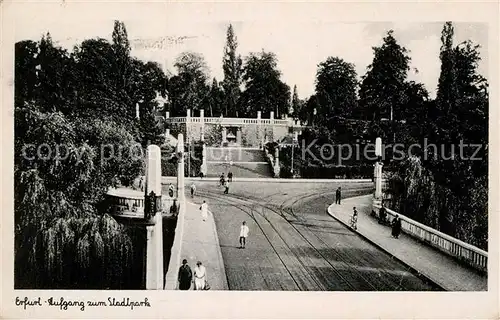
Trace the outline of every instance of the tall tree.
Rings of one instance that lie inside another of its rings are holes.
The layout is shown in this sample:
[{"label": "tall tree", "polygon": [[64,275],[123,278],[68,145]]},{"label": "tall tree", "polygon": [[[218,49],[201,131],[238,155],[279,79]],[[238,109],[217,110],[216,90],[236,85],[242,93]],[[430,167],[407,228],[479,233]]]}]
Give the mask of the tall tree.
[{"label": "tall tree", "polygon": [[261,51],[260,53],[251,53],[247,58],[245,62],[243,74],[243,80],[245,85],[245,89],[241,98],[242,103],[245,107],[245,116],[254,116],[258,111],[262,111],[263,116],[269,116],[271,111],[274,111],[275,118],[287,113],[290,106],[290,89],[288,85],[281,81],[281,73],[277,67],[277,60],[274,53]]},{"label": "tall tree", "polygon": [[224,113],[222,109],[224,104],[224,94],[220,84],[219,83],[215,77],[214,76],[210,89],[209,109],[210,117],[217,117]]},{"label": "tall tree", "polygon": [[124,22],[116,20],[114,22],[114,28],[112,34],[112,46],[115,54],[115,58],[116,72],[117,82],[125,89],[129,84],[129,79],[131,71],[130,58],[130,52],[131,50],[129,41],[128,36]]},{"label": "tall tree", "polygon": [[225,116],[239,116],[239,108],[238,103],[241,92],[240,91],[242,67],[242,61],[241,56],[236,54],[237,45],[237,39],[234,33],[232,25],[230,24],[227,30],[226,43],[224,50],[223,63],[223,70],[224,74],[223,85],[225,96]]},{"label": "tall tree", "polygon": [[331,126],[333,117],[350,117],[355,106],[357,98],[356,93],[358,83],[357,76],[354,65],[343,60],[337,57],[328,57],[327,60],[319,64],[316,76],[316,86],[315,91],[320,105],[317,111],[325,125]]},{"label": "tall tree", "polygon": [[382,118],[390,118],[392,109],[394,119],[400,120],[404,113],[401,99],[403,96],[402,92],[405,90],[405,83],[409,69],[410,58],[408,55],[407,49],[399,45],[393,35],[393,30],[390,30],[383,39],[383,44],[379,47],[373,47],[374,54],[374,58],[362,80],[359,93],[360,97],[360,105],[364,118],[368,120],[379,120]]},{"label": "tall tree", "polygon": [[172,115],[176,115],[185,114],[187,109],[198,110],[207,106],[209,100],[208,71],[208,67],[202,54],[191,52],[184,52],[178,56],[174,65],[177,68],[178,74],[170,79],[169,91],[172,101]]},{"label": "tall tree", "polygon": [[298,96],[297,87],[298,86],[294,85],[292,99],[290,114],[295,118],[298,119],[298,115],[300,114],[301,110],[302,104]]}]

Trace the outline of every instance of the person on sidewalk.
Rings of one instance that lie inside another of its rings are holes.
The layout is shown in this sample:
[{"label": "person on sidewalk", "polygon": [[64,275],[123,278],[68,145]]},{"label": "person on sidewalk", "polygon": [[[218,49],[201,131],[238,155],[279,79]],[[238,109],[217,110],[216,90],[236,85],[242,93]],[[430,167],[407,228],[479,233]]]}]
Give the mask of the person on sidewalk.
[{"label": "person on sidewalk", "polygon": [[202,265],[201,261],[198,261],[196,266],[194,270],[194,289],[197,290],[204,290],[206,285],[206,270],[204,266]]},{"label": "person on sidewalk", "polygon": [[208,216],[208,206],[205,200],[204,200],[202,205],[200,207],[202,217],[203,221],[207,221],[206,220]]},{"label": "person on sidewalk", "polygon": [[225,182],[225,177],[223,172],[222,175],[220,177],[219,185],[222,186],[224,186]]},{"label": "person on sidewalk", "polygon": [[398,238],[401,231],[401,222],[400,218],[396,215],[392,223],[392,236],[397,239]]},{"label": "person on sidewalk", "polygon": [[225,187],[224,194],[228,194],[229,188],[229,181],[227,181],[224,186]]},{"label": "person on sidewalk", "polygon": [[191,269],[187,263],[187,260],[183,258],[182,265],[179,269],[178,277],[179,285],[179,290],[188,290],[190,289],[193,276]]},{"label": "person on sidewalk", "polygon": [[382,203],[381,207],[379,211],[379,224],[386,224],[386,218],[387,214],[386,213],[386,209],[383,203]]},{"label": "person on sidewalk", "polygon": [[341,187],[338,187],[337,191],[336,189],[336,194],[335,203],[340,205],[341,203]]},{"label": "person on sidewalk", "polygon": [[358,214],[356,207],[353,207],[353,214],[351,218],[350,223],[351,227],[355,230],[357,230],[357,226]]},{"label": "person on sidewalk", "polygon": [[231,171],[229,171],[228,176],[228,182],[232,182],[233,174]]},{"label": "person on sidewalk", "polygon": [[190,189],[192,199],[193,197],[194,199],[195,190],[196,192],[196,187],[194,183],[192,183]]},{"label": "person on sidewalk", "polygon": [[239,249],[243,248],[244,249],[246,245],[246,238],[248,237],[249,229],[244,220],[240,228],[240,236],[239,241],[240,245]]},{"label": "person on sidewalk", "polygon": [[168,187],[169,198],[170,197],[172,198],[174,195],[174,187],[172,183],[170,183]]}]

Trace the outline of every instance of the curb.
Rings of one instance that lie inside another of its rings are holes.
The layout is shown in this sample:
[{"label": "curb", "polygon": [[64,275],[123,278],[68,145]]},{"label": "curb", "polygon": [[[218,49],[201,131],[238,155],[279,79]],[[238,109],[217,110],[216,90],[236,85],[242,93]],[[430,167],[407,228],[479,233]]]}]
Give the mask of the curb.
[{"label": "curb", "polygon": [[[217,257],[222,271],[221,271],[223,282],[223,289],[219,290],[212,290],[215,291],[229,290],[229,288],[227,280],[227,276],[225,271],[225,267],[223,259],[221,250],[217,231],[214,217],[213,212],[209,210],[209,216],[211,216],[211,220],[213,227],[213,231],[215,238],[215,244],[217,248]],[[198,206],[194,203],[189,201],[185,201],[188,203],[193,206]]]},{"label": "curb", "polygon": [[209,212],[212,217],[213,230],[215,238],[215,243],[217,247],[218,258],[220,266],[221,266],[221,270],[223,282],[223,289],[221,290],[229,290],[229,288],[227,276],[225,271],[225,267],[224,263],[221,249],[220,245],[214,217],[213,213],[210,210]]},{"label": "curb", "polygon": [[387,254],[393,259],[402,264],[418,277],[423,278],[427,281],[431,283],[444,291],[450,291],[447,289],[437,281],[416,269],[390,252],[386,249],[369,238],[358,231],[353,229],[346,223],[332,213],[330,212],[332,207],[336,204],[331,204],[326,210],[329,215],[352,231],[365,240]]}]

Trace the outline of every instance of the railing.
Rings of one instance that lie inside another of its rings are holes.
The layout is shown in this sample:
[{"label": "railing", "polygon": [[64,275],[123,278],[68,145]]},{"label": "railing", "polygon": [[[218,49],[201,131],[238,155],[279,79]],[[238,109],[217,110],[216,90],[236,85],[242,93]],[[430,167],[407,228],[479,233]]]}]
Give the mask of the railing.
[{"label": "railing", "polygon": [[[255,124],[259,124],[259,119],[253,118],[231,118],[209,117],[204,117],[204,123],[210,124],[233,125]],[[290,119],[260,119],[260,124],[266,124],[280,126],[298,126],[300,125],[295,125],[293,119],[289,118]],[[165,119],[165,122],[173,124],[186,123],[188,117],[170,117]],[[191,117],[189,122],[196,123],[201,123],[201,117]]]},{"label": "railing", "polygon": [[[434,247],[443,252],[455,257],[473,267],[481,271],[487,272],[488,253],[487,252],[476,247],[429,227],[387,208],[386,211],[391,221],[397,214],[401,221],[401,227],[402,231]],[[380,209],[380,205],[374,205],[375,208]]]}]

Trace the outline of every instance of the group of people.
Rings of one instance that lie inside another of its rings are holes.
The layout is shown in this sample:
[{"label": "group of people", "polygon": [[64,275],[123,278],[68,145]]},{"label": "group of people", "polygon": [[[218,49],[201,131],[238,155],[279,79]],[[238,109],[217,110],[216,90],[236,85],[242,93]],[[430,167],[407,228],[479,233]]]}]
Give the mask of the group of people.
[{"label": "group of people", "polygon": [[[397,239],[399,236],[401,232],[401,220],[398,215],[395,215],[395,216],[391,223],[391,236]],[[386,224],[388,223],[387,218],[387,212],[385,207],[383,203],[379,211],[379,223],[382,224]]]},{"label": "group of people", "polygon": [[193,272],[187,262],[187,259],[183,259],[182,265],[179,269],[178,276],[179,290],[190,290],[192,282],[194,285],[194,290],[209,290],[210,288],[208,284],[207,277],[206,269],[203,265],[201,261],[198,261],[195,268]]},{"label": "group of people", "polygon": [[219,185],[225,187],[224,194],[228,194],[229,190],[229,182],[232,182],[233,175],[232,172],[229,172],[227,176],[227,181],[224,173],[221,174],[219,182]]}]

